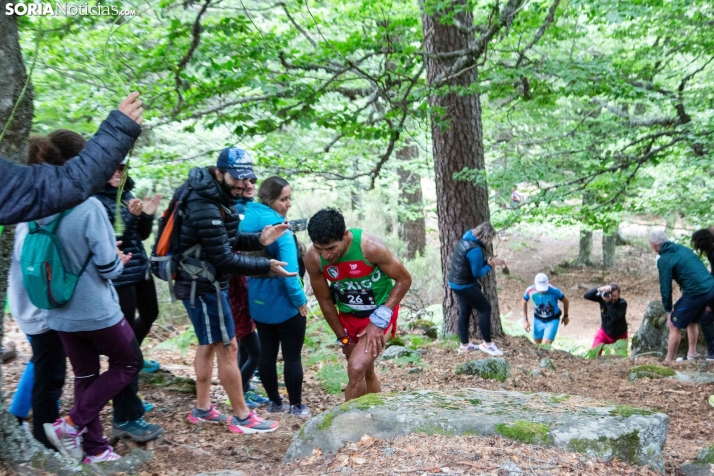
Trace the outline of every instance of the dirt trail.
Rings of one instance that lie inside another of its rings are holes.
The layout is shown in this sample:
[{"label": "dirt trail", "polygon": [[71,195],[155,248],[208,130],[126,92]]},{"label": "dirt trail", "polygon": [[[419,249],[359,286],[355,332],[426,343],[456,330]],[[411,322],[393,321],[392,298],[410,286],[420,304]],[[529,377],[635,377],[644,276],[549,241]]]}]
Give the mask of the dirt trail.
[{"label": "dirt trail", "polygon": [[[631,337],[639,327],[646,308],[650,301],[659,299],[659,288],[656,264],[656,255],[642,244],[618,246],[616,250],[616,267],[612,269],[602,268],[601,235],[596,233],[593,246],[593,258],[595,265],[585,268],[561,266],[567,260],[574,260],[578,254],[578,236],[573,232],[554,238],[547,236],[528,236],[521,234],[509,235],[497,244],[496,252],[509,263],[510,274],[506,275],[498,269],[499,302],[502,315],[509,321],[520,321],[522,317],[521,305],[524,291],[532,282],[537,273],[544,272],[549,276],[551,284],[559,288],[570,301],[570,325],[560,328],[558,336],[570,338],[589,347],[600,324],[598,305],[585,300],[581,297],[589,288],[617,281],[622,289],[622,297],[628,301],[628,332]],[[532,315],[532,306],[529,306],[529,315]]]}]

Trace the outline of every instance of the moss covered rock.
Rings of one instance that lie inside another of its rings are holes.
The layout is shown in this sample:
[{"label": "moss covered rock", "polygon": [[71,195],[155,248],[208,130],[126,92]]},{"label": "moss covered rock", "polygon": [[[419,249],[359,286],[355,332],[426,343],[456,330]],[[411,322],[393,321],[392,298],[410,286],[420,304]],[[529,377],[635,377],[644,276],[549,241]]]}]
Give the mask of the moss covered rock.
[{"label": "moss covered rock", "polygon": [[457,375],[465,374],[478,376],[485,379],[494,379],[503,382],[510,376],[510,371],[508,363],[504,358],[491,358],[490,359],[474,360],[460,365],[456,370]]},{"label": "moss covered rock", "polygon": [[660,472],[664,470],[663,452],[670,419],[664,414],[636,408],[611,405],[580,397],[542,393],[504,392],[467,388],[450,392],[418,391],[368,395],[338,406],[309,420],[294,437],[286,456],[286,461],[312,454],[314,448],[327,452],[334,452],[349,442],[356,442],[365,434],[384,439],[416,433],[451,435],[472,434],[486,436],[497,434],[522,442],[554,446],[606,460],[615,458],[641,465],[647,465]]},{"label": "moss covered rock", "polygon": [[179,393],[196,394],[196,385],[194,380],[189,378],[176,376],[164,369],[161,369],[154,373],[140,373],[139,376],[140,382],[149,386],[165,388]]},{"label": "moss covered rock", "polygon": [[714,445],[711,446],[698,452],[696,459],[694,461],[695,464],[714,464]]},{"label": "moss covered rock", "polygon": [[648,378],[664,378],[676,376],[676,372],[670,368],[653,365],[640,365],[642,366],[632,367],[629,371],[628,376],[628,380],[634,380],[647,377]]},{"label": "moss covered rock", "polygon": [[410,356],[414,354],[418,355],[415,351],[407,347],[396,345],[392,345],[384,350],[382,357],[385,360],[389,360],[398,358],[402,357],[406,357]]}]

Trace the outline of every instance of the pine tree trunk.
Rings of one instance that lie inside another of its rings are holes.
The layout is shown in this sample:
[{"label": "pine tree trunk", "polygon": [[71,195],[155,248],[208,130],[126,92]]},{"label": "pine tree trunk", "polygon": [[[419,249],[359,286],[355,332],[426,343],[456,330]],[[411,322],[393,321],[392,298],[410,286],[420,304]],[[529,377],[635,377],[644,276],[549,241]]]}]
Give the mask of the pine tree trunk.
[{"label": "pine tree trunk", "polygon": [[[478,93],[467,94],[452,92],[447,94],[434,94],[429,98],[431,109],[444,111],[443,116],[432,115],[431,122],[437,201],[438,224],[441,247],[441,260],[444,296],[443,306],[444,316],[444,332],[454,334],[457,330],[458,309],[455,298],[447,284],[448,271],[455,243],[465,231],[490,219],[487,188],[467,181],[454,180],[454,174],[465,169],[485,169],[482,129],[481,105]],[[473,34],[458,28],[455,21],[441,22],[438,16],[422,14],[422,23],[426,54],[470,49],[474,40]],[[495,336],[502,335],[495,274],[491,273],[483,281],[485,292],[492,305],[492,331]],[[427,61],[427,77],[430,84],[452,64],[455,59],[429,57]],[[473,67],[448,80],[448,86],[465,88],[479,81],[477,68]],[[449,8],[461,11],[453,16],[462,25],[473,25],[473,17],[467,0],[455,0]]]},{"label": "pine tree trunk", "polygon": [[615,255],[616,247],[618,239],[617,230],[615,232],[611,234],[603,234],[602,250],[603,252],[603,266],[606,268],[615,268]]},{"label": "pine tree trunk", "polygon": [[593,242],[592,235],[593,235],[592,231],[581,228],[580,232],[579,251],[577,263],[578,266],[589,266],[593,264],[592,259],[592,250]]},{"label": "pine tree trunk", "polygon": [[[400,165],[398,169],[400,193],[399,209],[401,226],[400,237],[407,245],[407,259],[413,259],[417,253],[423,256],[426,244],[426,237],[421,180],[419,174],[405,166]],[[402,147],[397,153],[397,159],[406,163],[418,157],[418,149],[416,145]]]}]

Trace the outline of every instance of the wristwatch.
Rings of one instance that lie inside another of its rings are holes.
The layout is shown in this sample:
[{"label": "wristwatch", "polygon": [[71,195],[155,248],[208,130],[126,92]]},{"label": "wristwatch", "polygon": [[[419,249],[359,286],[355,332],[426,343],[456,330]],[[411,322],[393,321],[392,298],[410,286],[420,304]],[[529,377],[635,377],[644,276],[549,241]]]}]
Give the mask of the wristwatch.
[{"label": "wristwatch", "polygon": [[336,340],[338,344],[342,347],[344,347],[351,344],[352,342],[349,336],[345,335],[345,336],[337,338]]}]

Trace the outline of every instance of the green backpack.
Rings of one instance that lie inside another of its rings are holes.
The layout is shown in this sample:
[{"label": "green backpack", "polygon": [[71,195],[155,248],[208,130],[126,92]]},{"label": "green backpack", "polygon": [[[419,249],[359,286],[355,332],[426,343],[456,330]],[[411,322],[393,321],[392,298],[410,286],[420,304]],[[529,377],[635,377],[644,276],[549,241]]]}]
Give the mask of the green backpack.
[{"label": "green backpack", "polygon": [[29,222],[29,231],[24,241],[21,253],[20,262],[24,287],[32,304],[41,309],[55,309],[64,305],[72,299],[79,279],[84,272],[91,258],[91,252],[78,274],[74,274],[67,271],[64,264],[64,250],[56,231],[61,221],[71,210],[61,213],[44,228],[40,228],[36,221]]}]

